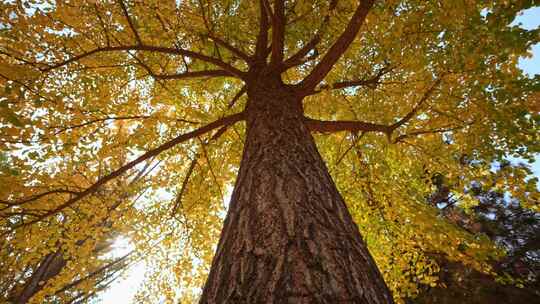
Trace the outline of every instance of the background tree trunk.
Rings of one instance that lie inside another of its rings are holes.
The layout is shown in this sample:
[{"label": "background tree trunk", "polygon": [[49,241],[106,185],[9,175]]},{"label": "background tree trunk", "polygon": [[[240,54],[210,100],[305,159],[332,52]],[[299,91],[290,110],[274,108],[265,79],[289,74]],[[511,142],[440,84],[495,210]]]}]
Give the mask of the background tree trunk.
[{"label": "background tree trunk", "polygon": [[50,253],[44,257],[39,265],[34,270],[29,278],[28,277],[24,286],[20,286],[20,291],[15,287],[9,301],[18,304],[25,304],[37,293],[42,290],[47,281],[60,273],[60,272],[66,264],[60,250],[55,252]]},{"label": "background tree trunk", "polygon": [[247,135],[239,173],[212,267],[201,298],[202,303],[393,303],[392,298],[352,219],[342,198],[335,186],[308,130],[304,124],[300,98],[296,97],[292,91],[278,80],[271,83],[267,82],[254,88],[248,88],[248,104],[246,110]]}]

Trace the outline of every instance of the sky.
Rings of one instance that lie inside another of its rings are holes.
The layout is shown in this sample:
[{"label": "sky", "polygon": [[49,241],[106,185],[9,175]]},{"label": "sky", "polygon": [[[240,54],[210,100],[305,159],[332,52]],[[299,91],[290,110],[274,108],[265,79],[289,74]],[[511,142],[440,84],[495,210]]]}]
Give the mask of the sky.
[{"label": "sky", "polygon": [[[540,25],[540,6],[525,10],[523,14],[517,17],[511,25],[520,25],[520,27],[530,30],[538,28]],[[534,75],[540,75],[540,44],[537,44],[532,47],[532,58],[524,58],[520,59],[519,63],[519,67],[530,77],[534,77]],[[535,176],[540,178],[540,154],[536,159],[535,163],[532,166],[533,173]]]},{"label": "sky", "polygon": [[[138,263],[129,269],[122,278],[113,283],[110,288],[101,295],[94,303],[107,304],[127,304],[134,303],[133,298],[138,287],[144,281],[144,270],[145,268],[143,263]],[[530,77],[534,77],[534,75],[540,75],[540,44],[536,44],[531,49],[532,58],[522,58],[519,62],[519,67]],[[535,7],[525,11],[515,19],[512,25],[518,25],[523,28],[531,30],[540,27],[540,7]],[[132,247],[127,239],[119,239],[115,244],[115,255],[120,256],[130,251]],[[540,179],[540,155],[532,166],[533,174]],[[511,158],[509,159],[515,162],[521,161],[519,159]]]}]

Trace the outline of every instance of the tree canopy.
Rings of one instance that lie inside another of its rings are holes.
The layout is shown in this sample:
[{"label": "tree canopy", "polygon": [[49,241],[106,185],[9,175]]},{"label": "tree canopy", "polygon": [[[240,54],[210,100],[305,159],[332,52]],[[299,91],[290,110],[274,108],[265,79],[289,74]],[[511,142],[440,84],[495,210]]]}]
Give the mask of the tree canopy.
[{"label": "tree canopy", "polygon": [[[481,230],[465,229],[440,212],[447,204],[433,198],[437,193],[452,197],[464,213],[482,204],[477,185],[511,197],[524,208],[540,212],[538,185],[527,166],[507,166],[499,170],[492,167],[510,155],[531,161],[540,150],[540,101],[538,78],[526,78],[516,64],[540,38],[539,31],[510,26],[518,12],[534,5],[536,1],[309,0],[274,1],[206,0],[164,1],[3,1],[0,5],[0,281],[1,299],[15,299],[32,280],[39,286],[30,303],[82,302],[107,286],[128,266],[142,260],[147,264],[146,282],[136,297],[143,302],[195,301],[208,273],[240,161],[245,134],[243,119],[249,70],[261,58],[280,71],[284,83],[303,88],[306,125],[312,130],[319,150],[397,303],[428,286],[439,286],[440,256],[487,274],[503,276],[491,266],[510,249],[497,245]],[[130,240],[135,249],[126,256],[114,256],[109,247],[119,235]],[[56,256],[61,267],[49,277],[35,277]],[[352,26],[360,29],[357,35],[345,35]]]}]

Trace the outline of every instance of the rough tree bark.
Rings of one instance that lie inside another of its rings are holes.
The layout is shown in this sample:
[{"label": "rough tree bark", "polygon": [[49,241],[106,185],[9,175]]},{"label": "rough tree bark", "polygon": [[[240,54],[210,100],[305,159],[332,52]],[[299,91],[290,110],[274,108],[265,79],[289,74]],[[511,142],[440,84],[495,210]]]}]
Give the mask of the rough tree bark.
[{"label": "rough tree bark", "polygon": [[305,124],[301,99],[292,87],[283,84],[278,76],[263,75],[248,87],[248,104],[246,110],[247,135],[238,177],[211,270],[200,303],[392,303],[392,298],[352,219],[342,198],[336,188]]}]

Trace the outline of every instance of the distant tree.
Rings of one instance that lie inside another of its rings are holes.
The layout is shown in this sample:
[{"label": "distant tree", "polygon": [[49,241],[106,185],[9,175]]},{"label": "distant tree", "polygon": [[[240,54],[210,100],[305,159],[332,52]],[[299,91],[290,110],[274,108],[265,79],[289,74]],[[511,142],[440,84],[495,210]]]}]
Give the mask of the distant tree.
[{"label": "distant tree", "polygon": [[447,218],[471,233],[487,236],[505,250],[505,257],[492,261],[494,275],[485,274],[440,255],[436,257],[441,268],[439,282],[442,287],[432,288],[425,288],[419,298],[411,300],[412,303],[452,303],[461,302],[482,304],[486,303],[533,303],[540,297],[540,213],[522,207],[518,199],[513,198],[508,192],[501,191],[499,187],[502,178],[509,177],[517,178],[526,177],[518,172],[531,173],[524,164],[514,165],[507,161],[502,161],[494,173],[492,180],[485,182],[474,182],[466,189],[477,201],[476,205],[461,208],[459,199],[453,198],[450,192],[450,185],[444,183],[443,179],[439,174],[433,179],[437,189],[429,199],[430,203],[439,206],[441,215]]}]

